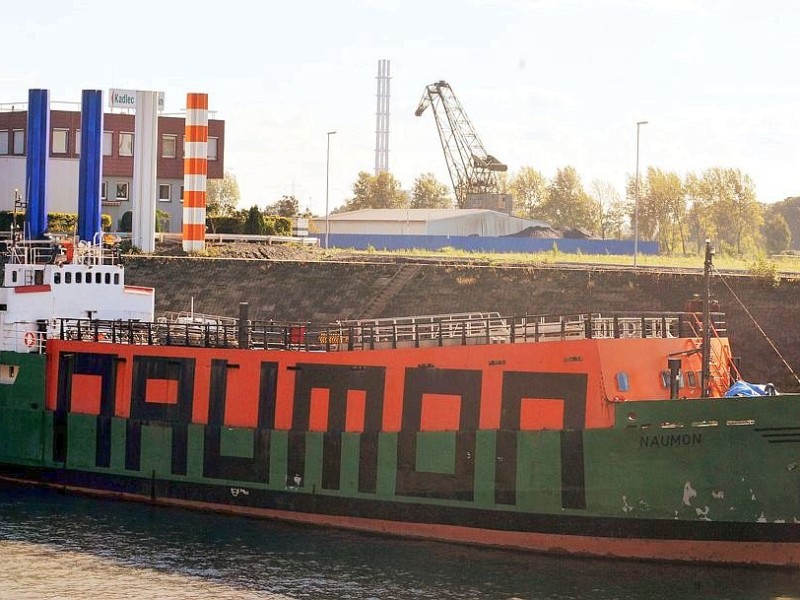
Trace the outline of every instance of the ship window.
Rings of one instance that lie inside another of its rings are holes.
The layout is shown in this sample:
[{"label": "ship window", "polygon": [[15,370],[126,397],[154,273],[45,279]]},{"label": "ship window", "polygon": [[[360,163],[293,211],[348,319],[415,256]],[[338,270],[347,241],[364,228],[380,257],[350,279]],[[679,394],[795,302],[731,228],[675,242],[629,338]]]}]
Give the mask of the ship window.
[{"label": "ship window", "polygon": [[81,272],[77,272],[75,275],[75,283],[77,283],[79,284],[83,282],[82,278],[82,274]]},{"label": "ship window", "polygon": [[[670,371],[666,370],[661,372],[662,385],[665,389],[670,387]],[[682,372],[678,374],[678,387],[680,388],[684,387],[683,376]]]},{"label": "ship window", "polygon": [[38,269],[34,271],[34,285],[43,285],[44,283],[44,272],[42,269]]},{"label": "ship window", "polygon": [[105,275],[105,284],[110,284],[110,275],[111,274],[107,273]]},{"label": "ship window", "polygon": [[18,273],[17,271],[13,271],[12,274],[12,282],[15,283],[18,281]]},{"label": "ship window", "polygon": [[697,380],[696,375],[694,371],[689,371],[686,373],[687,377],[687,382],[689,387],[696,387],[697,385]]},{"label": "ship window", "polygon": [[114,285],[119,285],[120,280],[119,279],[119,274],[117,273],[115,274],[114,275]]},{"label": "ship window", "polygon": [[54,284],[60,284],[61,282],[61,273],[58,272],[54,274]]},{"label": "ship window", "polygon": [[70,272],[66,272],[65,275],[65,283],[68,284],[72,283],[72,273]]},{"label": "ship window", "polygon": [[85,283],[90,284],[92,283],[92,273],[86,273],[85,282]]},{"label": "ship window", "polygon": [[96,272],[98,273],[95,273],[95,283],[100,284],[102,281],[102,275],[100,272]]},{"label": "ship window", "polygon": [[621,392],[626,392],[630,390],[630,386],[628,374],[625,372],[620,372],[616,374],[617,389]]}]

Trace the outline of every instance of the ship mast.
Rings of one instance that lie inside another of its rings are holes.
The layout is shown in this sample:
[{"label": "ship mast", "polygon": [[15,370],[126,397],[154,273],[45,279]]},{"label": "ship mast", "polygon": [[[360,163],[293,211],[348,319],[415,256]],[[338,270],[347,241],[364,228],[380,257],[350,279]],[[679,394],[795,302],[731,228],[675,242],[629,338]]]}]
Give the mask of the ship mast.
[{"label": "ship mast", "polygon": [[702,356],[701,389],[704,397],[708,397],[710,394],[710,330],[711,325],[710,320],[711,288],[711,273],[713,265],[713,261],[714,251],[709,240],[706,240],[706,245],[704,266],[705,294],[703,303],[702,334]]}]

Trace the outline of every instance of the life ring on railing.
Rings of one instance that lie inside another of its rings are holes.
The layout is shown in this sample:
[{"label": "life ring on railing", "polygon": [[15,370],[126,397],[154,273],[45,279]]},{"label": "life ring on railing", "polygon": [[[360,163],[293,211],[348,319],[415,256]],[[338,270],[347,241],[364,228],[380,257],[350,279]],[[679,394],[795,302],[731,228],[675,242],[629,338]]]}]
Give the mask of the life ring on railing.
[{"label": "life ring on railing", "polygon": [[31,348],[35,346],[36,342],[36,336],[33,332],[29,331],[24,334],[24,342],[27,347]]}]

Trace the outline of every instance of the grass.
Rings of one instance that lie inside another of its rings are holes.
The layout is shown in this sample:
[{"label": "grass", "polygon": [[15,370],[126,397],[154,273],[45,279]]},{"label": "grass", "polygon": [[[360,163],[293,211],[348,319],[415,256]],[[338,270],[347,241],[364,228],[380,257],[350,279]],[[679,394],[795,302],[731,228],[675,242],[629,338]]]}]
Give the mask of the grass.
[{"label": "grass", "polygon": [[[449,258],[469,259],[498,265],[507,264],[539,265],[562,264],[592,264],[610,266],[633,266],[633,257],[629,255],[594,255],[553,251],[534,253],[494,253],[472,252],[450,248],[445,248],[439,251],[415,249],[396,251],[376,250],[372,248],[368,251],[349,251],[349,253],[374,255],[378,253],[383,255],[403,257],[424,257],[444,259]],[[716,269],[750,272],[763,270],[765,264],[778,273],[787,274],[800,273],[800,256],[790,255],[783,255],[766,258],[760,257],[739,257],[723,255],[717,255],[713,258]],[[662,267],[696,269],[703,269],[703,255],[639,255],[637,263],[641,267]]]}]

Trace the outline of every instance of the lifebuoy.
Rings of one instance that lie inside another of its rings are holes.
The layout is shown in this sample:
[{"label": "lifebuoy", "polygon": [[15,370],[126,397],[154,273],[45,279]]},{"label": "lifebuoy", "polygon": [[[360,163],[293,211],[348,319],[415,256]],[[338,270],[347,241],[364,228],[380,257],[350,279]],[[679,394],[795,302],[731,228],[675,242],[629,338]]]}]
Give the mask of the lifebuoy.
[{"label": "lifebuoy", "polygon": [[24,342],[27,347],[31,347],[35,346],[36,342],[36,336],[33,332],[29,331],[25,333],[24,338]]}]

